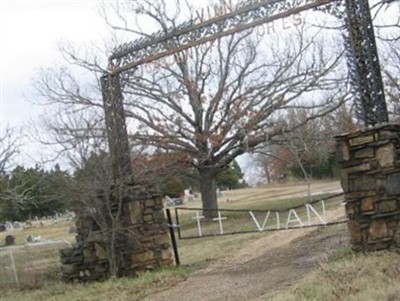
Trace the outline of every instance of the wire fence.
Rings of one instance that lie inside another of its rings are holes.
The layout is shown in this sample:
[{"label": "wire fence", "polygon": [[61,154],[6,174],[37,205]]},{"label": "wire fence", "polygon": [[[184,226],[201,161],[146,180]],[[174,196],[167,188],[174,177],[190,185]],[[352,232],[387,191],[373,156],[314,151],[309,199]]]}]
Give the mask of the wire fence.
[{"label": "wire fence", "polygon": [[[333,195],[289,208],[281,209],[260,210],[240,209],[230,209],[208,210],[197,208],[176,207],[175,212],[176,224],[179,239],[190,239],[195,238],[246,233],[276,231],[301,228],[326,226],[339,224],[347,221],[344,215],[339,218],[330,219],[327,214],[327,210],[340,205],[343,201],[343,193]],[[204,211],[214,211],[213,218],[205,218]]]},{"label": "wire fence", "polygon": [[31,286],[33,287],[50,279],[58,279],[60,274],[60,261],[59,250],[63,248],[71,246],[70,242],[66,240],[62,240],[60,241],[51,241],[32,243],[21,245],[5,247],[0,248],[0,286],[17,285]]}]

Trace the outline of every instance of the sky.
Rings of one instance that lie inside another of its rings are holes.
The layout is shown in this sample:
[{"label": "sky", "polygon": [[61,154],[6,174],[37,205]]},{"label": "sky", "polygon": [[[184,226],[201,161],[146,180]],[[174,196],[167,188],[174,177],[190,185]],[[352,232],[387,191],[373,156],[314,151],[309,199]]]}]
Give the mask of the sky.
[{"label": "sky", "polygon": [[80,45],[84,43],[98,43],[105,40],[109,30],[98,10],[99,0],[0,0],[0,131],[3,132],[8,125],[24,136],[20,155],[16,158],[16,163],[26,166],[32,166],[43,159],[43,151],[38,142],[26,137],[32,124],[36,122],[41,114],[52,114],[50,110],[35,103],[35,93],[31,83],[40,69],[63,63],[62,59],[58,50],[58,44],[67,41],[75,45]]},{"label": "sky", "polygon": [[[84,43],[98,43],[104,41],[107,37],[109,30],[98,10],[99,0],[0,0],[0,132],[8,125],[17,128],[23,132],[28,131],[31,123],[35,122],[43,112],[50,115],[51,112],[34,103],[34,90],[32,86],[32,81],[40,69],[50,67],[54,64],[58,64],[63,62],[58,50],[57,44],[64,41],[68,41],[76,45]],[[28,139],[16,163],[26,166],[33,166],[39,159],[42,148]],[[240,165],[246,169],[249,176],[254,176],[255,170],[243,157],[240,161]]]},{"label": "sky", "polygon": [[0,0],[0,32],[1,112],[0,120],[2,129],[6,123],[16,127],[26,124],[28,120],[33,118],[43,109],[32,104],[32,89],[31,84],[32,80],[39,69],[51,66],[60,60],[57,47],[57,43],[64,40],[68,40],[74,43],[88,42],[102,39],[107,29],[96,9],[97,1],[88,0],[84,1],[77,0],[63,1],[59,0],[41,1]]}]

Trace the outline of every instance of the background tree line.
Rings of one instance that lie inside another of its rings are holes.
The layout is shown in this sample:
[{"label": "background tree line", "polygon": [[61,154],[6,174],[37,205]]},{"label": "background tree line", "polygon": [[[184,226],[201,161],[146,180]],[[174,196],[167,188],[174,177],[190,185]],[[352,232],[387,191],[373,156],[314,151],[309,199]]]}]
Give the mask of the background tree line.
[{"label": "background tree line", "polygon": [[[106,180],[110,175],[108,153],[92,153],[83,167],[70,172],[61,169],[57,163],[52,169],[44,169],[38,165],[28,168],[19,165],[8,171],[4,171],[0,176],[0,221],[22,221],[51,216],[68,210],[79,211],[89,204],[81,196],[86,196],[92,187],[93,191],[97,191],[100,187],[99,183],[110,183]],[[190,188],[195,192],[199,192],[198,176],[197,172],[189,166],[185,166],[180,163],[176,155],[166,154],[139,156],[132,160],[136,170],[143,169],[141,165],[146,165],[146,171],[139,180],[152,183],[161,194],[174,198],[179,196],[185,190]],[[239,166],[235,161],[232,166],[220,174],[217,179],[218,186],[224,189],[234,189],[243,187],[247,184],[242,182],[243,174]]]}]

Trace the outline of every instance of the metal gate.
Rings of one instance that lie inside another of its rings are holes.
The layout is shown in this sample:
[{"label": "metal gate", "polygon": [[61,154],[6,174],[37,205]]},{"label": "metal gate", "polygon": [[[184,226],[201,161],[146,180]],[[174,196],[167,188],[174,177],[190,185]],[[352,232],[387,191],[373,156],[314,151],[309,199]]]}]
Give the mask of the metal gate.
[{"label": "metal gate", "polygon": [[263,232],[280,231],[284,230],[334,225],[346,222],[347,220],[344,216],[339,219],[336,218],[332,219],[327,214],[328,207],[336,205],[343,202],[343,192],[309,202],[294,207],[279,209],[267,209],[263,210],[255,209],[226,209],[212,210],[217,212],[216,217],[211,219],[206,219],[202,213],[207,209],[182,207],[177,207],[174,209],[175,223],[169,225],[177,229],[178,239],[188,239],[229,235]]}]

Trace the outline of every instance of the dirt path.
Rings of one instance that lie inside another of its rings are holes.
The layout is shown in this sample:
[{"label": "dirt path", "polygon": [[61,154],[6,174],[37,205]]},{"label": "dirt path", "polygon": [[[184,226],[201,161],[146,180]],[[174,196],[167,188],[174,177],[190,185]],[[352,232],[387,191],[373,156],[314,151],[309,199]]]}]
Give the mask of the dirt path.
[{"label": "dirt path", "polygon": [[[265,236],[245,247],[235,254],[229,255],[222,259],[211,263],[208,267],[198,272],[185,281],[166,291],[147,297],[147,301],[168,301],[172,300],[185,301],[206,301],[223,300],[238,301],[251,300],[256,301],[267,300],[269,296],[292,285],[298,281],[334,252],[337,248],[348,245],[347,227],[343,224],[329,228],[312,228],[281,231]],[[333,217],[339,217],[343,212],[343,207],[329,213]]]}]

